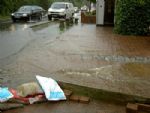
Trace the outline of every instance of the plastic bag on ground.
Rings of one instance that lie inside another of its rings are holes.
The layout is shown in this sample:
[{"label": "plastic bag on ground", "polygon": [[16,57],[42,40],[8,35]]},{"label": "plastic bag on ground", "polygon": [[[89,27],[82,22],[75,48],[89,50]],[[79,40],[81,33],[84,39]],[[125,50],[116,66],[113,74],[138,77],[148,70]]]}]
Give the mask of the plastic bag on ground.
[{"label": "plastic bag on ground", "polygon": [[16,90],[14,89],[10,89],[9,91],[13,94],[13,98],[9,100],[11,101],[21,103],[23,103],[26,104],[24,103],[28,104],[29,103],[29,99],[24,97],[19,96]]},{"label": "plastic bag on ground", "polygon": [[27,83],[23,84],[18,87],[17,88],[17,92],[19,96],[24,97],[31,95],[41,94],[44,93],[42,89],[41,88],[38,83],[34,82],[30,82],[32,83]]},{"label": "plastic bag on ground", "polygon": [[56,101],[61,100],[66,100],[66,97],[63,91],[57,83],[56,81],[51,78],[48,78],[37,75],[36,78],[44,91],[45,95],[48,100]]},{"label": "plastic bag on ground", "polygon": [[4,102],[8,100],[13,97],[12,93],[9,91],[7,87],[5,88],[1,88],[0,86],[0,102]]},{"label": "plastic bag on ground", "polygon": [[38,95],[34,97],[30,97],[29,100],[30,105],[31,104],[43,102],[47,102],[46,101],[45,95]]},{"label": "plastic bag on ground", "polygon": [[46,101],[44,93],[42,94],[31,95],[26,97],[22,97],[18,95],[16,90],[14,89],[10,89],[10,91],[13,95],[13,96],[12,100],[11,98],[9,102],[13,102],[17,103],[28,104],[39,103],[37,102],[41,103],[39,102],[45,102]]}]

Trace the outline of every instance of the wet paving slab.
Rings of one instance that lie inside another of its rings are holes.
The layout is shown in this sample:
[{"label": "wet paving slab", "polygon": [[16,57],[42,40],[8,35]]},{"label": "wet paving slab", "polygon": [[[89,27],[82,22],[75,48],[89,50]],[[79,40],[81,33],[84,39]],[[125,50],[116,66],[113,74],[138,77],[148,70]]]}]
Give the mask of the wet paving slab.
[{"label": "wet paving slab", "polygon": [[[122,101],[140,101],[140,99],[144,102],[149,101],[150,97],[149,94],[150,96],[149,88],[150,90],[150,76],[149,78],[150,72],[150,65],[148,64],[136,64],[131,63],[127,64],[118,64],[108,65],[97,68],[92,68],[88,70],[61,70],[56,73],[53,74],[55,75],[59,74],[58,75],[56,78],[65,82],[71,84],[87,87],[95,90],[96,91],[100,90],[100,93],[96,93],[98,94],[100,98],[102,95],[105,91],[107,96],[107,92],[110,97],[106,97],[108,98],[116,100],[122,97]],[[113,97],[113,92],[115,96],[116,95],[120,95],[118,97],[116,96]],[[128,97],[132,96],[131,97],[131,98]],[[120,96],[123,95],[125,96]]]},{"label": "wet paving slab", "polygon": [[[141,37],[143,36],[126,36],[118,35],[113,33],[113,28],[111,27],[97,27],[94,25],[86,25],[82,24],[84,25],[74,27],[74,29],[70,30],[71,31],[65,33],[64,36],[65,37],[69,36],[68,39],[73,41],[74,42],[79,45],[79,47],[85,51],[92,53],[94,52],[98,52],[102,55],[113,55],[132,56],[150,56],[150,48],[149,46],[150,40],[149,36]],[[77,32],[72,32],[75,31]],[[67,39],[66,37],[65,39]]]}]

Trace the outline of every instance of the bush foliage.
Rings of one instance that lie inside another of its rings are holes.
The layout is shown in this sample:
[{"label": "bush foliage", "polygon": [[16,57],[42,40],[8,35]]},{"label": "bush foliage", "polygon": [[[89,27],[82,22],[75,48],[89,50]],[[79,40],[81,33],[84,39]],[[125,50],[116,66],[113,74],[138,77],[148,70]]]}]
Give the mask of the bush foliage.
[{"label": "bush foliage", "polygon": [[149,34],[150,18],[150,0],[116,0],[115,18],[115,26],[114,30],[116,33],[128,35],[145,35]]}]

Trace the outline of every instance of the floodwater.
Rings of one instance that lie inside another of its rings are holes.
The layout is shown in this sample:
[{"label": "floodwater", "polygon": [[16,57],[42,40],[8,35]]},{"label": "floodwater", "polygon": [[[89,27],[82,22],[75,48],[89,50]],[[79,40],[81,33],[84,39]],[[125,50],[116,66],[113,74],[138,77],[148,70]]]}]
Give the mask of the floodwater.
[{"label": "floodwater", "polygon": [[[46,21],[45,23],[41,23],[38,25],[39,23],[11,23],[1,24],[0,27],[0,65],[9,63],[8,60],[13,58],[13,56],[16,57],[16,54],[23,50],[28,44],[35,40],[42,38],[49,38],[54,39],[60,35],[62,33],[70,27],[63,26],[67,24],[64,23],[56,21],[54,22],[50,22]],[[4,60],[5,59],[7,60]]]},{"label": "floodwater", "polygon": [[28,29],[28,24],[6,24],[6,26],[4,25],[2,25],[0,31],[1,29],[0,34],[0,59],[2,59],[14,54],[21,50],[25,45],[33,39],[34,39],[35,35],[29,27]]},{"label": "floodwater", "polygon": [[103,66],[95,68],[88,69],[82,70],[62,70],[58,71],[58,76],[62,75],[62,78],[60,78],[68,81],[66,82],[70,81],[70,83],[77,84],[82,86],[86,86],[93,87],[99,89],[99,88],[102,89],[109,91],[115,92],[119,92],[125,94],[135,95],[143,97],[149,98],[150,92],[149,93],[150,85],[150,76],[149,78],[150,72],[150,65],[148,64],[131,63],[127,63],[123,64],[118,63],[116,64]]}]

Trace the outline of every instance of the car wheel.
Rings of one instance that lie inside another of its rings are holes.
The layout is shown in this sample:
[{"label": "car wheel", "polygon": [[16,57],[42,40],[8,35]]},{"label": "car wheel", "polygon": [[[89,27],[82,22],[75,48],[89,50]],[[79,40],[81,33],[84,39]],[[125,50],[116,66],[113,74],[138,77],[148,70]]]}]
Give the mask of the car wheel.
[{"label": "car wheel", "polygon": [[51,20],[52,20],[52,17],[48,15],[48,19]]},{"label": "car wheel", "polygon": [[41,21],[42,19],[42,15],[39,15],[39,16],[38,20]]},{"label": "car wheel", "polygon": [[31,15],[28,17],[28,21],[31,21],[32,20],[32,16]]},{"label": "car wheel", "polygon": [[16,19],[14,18],[11,20],[14,22],[16,22]]},{"label": "car wheel", "polygon": [[65,21],[67,18],[67,16],[65,14],[64,17]]}]

